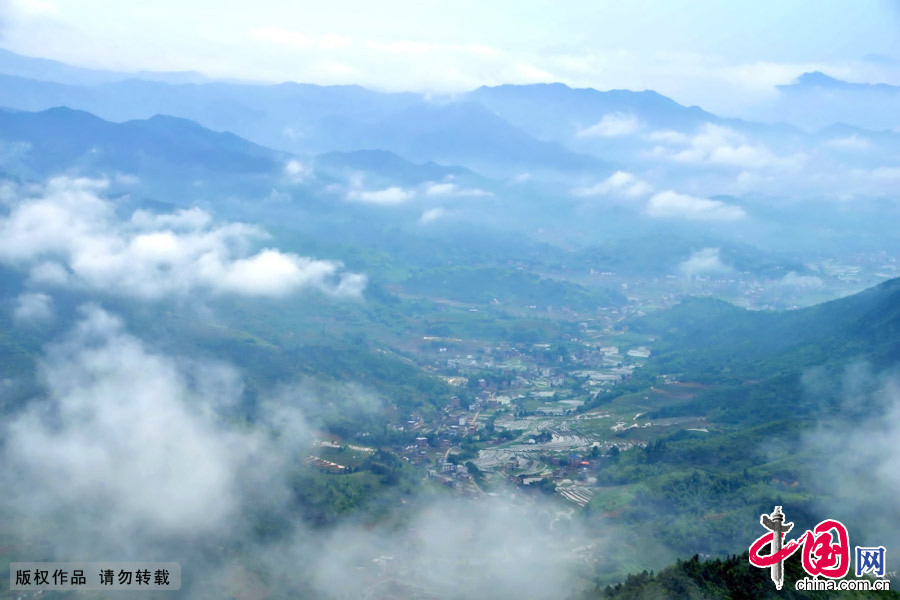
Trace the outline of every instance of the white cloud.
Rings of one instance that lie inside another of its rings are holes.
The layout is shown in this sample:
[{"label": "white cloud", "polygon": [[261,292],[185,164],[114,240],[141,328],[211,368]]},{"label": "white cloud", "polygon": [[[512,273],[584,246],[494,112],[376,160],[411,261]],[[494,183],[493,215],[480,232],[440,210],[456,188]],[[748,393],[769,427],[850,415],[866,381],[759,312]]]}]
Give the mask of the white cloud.
[{"label": "white cloud", "polygon": [[418,191],[398,186],[391,186],[383,189],[371,190],[365,188],[362,175],[357,174],[351,177],[350,188],[346,195],[346,199],[350,201],[369,204],[388,206],[404,204],[416,198],[417,194],[431,198],[458,197],[488,197],[493,195],[492,193],[481,189],[463,187],[451,181],[429,182],[422,184]]},{"label": "white cloud", "polygon": [[603,181],[592,186],[575,188],[571,192],[574,196],[585,197],[615,195],[633,198],[644,196],[652,192],[653,187],[630,173],[622,171],[617,171]]},{"label": "white cloud", "polygon": [[496,600],[513,598],[527,600],[571,597],[578,584],[573,568],[607,550],[606,539],[590,538],[574,528],[564,528],[564,532],[554,531],[549,522],[561,512],[540,499],[518,504],[503,498],[487,496],[479,500],[443,499],[414,510],[398,527],[339,527],[323,540],[312,564],[314,595],[325,598],[362,598],[367,596],[379,571],[378,561],[390,572],[402,572],[404,588],[418,592],[403,597],[476,598]]},{"label": "white cloud", "polygon": [[343,275],[334,280],[338,269],[335,263],[301,257],[271,249],[265,249],[250,257],[237,259],[228,264],[209,264],[210,272],[206,274],[217,282],[220,290],[246,295],[273,296],[285,296],[301,288],[319,288],[339,296],[358,296],[363,290],[365,279],[358,275]]},{"label": "white cloud", "polygon": [[673,130],[660,130],[648,133],[645,137],[651,141],[668,144],[689,144],[692,137],[685,133]]},{"label": "white cloud", "polygon": [[396,186],[392,186],[387,188],[379,190],[368,190],[356,189],[350,190],[347,194],[347,199],[352,201],[370,204],[383,205],[396,205],[405,203],[412,199],[415,195],[412,191]]},{"label": "white cloud", "polygon": [[262,419],[281,433],[276,442],[263,428],[226,428],[216,414],[239,400],[243,388],[236,372],[226,365],[155,353],[142,341],[127,333],[118,318],[94,306],[82,307],[83,318],[64,339],[51,345],[39,363],[39,380],[45,396],[30,401],[26,408],[4,424],[0,479],[4,489],[3,508],[46,523],[62,518],[61,524],[79,531],[79,535],[56,535],[52,542],[57,551],[72,552],[71,545],[97,552],[112,540],[132,547],[148,541],[140,537],[190,538],[197,534],[216,535],[222,526],[231,529],[248,489],[260,485],[277,498],[287,492],[283,476],[290,463],[289,455],[309,442],[311,430],[297,414],[289,420],[282,413],[291,409],[282,405],[279,414]]},{"label": "white cloud", "polygon": [[457,193],[458,187],[455,183],[436,183],[432,182],[425,185],[425,194],[428,196],[442,196],[453,195]]},{"label": "white cloud", "polygon": [[201,208],[193,207],[188,209],[183,209],[173,213],[156,214],[142,210],[137,211],[131,216],[131,221],[138,229],[150,231],[161,228],[176,230],[191,230],[207,228],[212,222],[212,216]]},{"label": "white cloud", "polygon": [[875,148],[871,141],[854,133],[852,135],[840,138],[836,138],[825,141],[824,145],[837,150],[854,151],[867,151]]},{"label": "white cloud", "polygon": [[[404,584],[433,597],[545,598],[572,594],[582,582],[574,575],[588,561],[595,561],[608,550],[605,538],[587,536],[550,502],[533,497],[525,503],[492,496],[474,500],[413,497],[405,510],[374,525],[349,518],[324,530],[310,530],[296,515],[296,499],[290,495],[317,426],[306,419],[305,407],[322,405],[308,382],[284,387],[261,402],[255,423],[232,424],[222,413],[239,402],[243,391],[240,375],[227,365],[162,353],[127,332],[118,317],[90,305],[72,332],[49,347],[39,366],[39,387],[44,393],[0,425],[0,466],[0,514],[10,518],[4,533],[45,547],[48,557],[60,560],[74,556],[170,557],[174,550],[193,566],[205,592],[241,561],[222,561],[221,548],[242,548],[255,557],[254,573],[264,573],[266,584],[302,597],[301,585],[323,597],[361,597],[384,572],[402,573]],[[336,387],[337,409],[358,414],[378,413],[386,408],[381,399],[354,385]],[[259,513],[286,526],[275,541],[261,541],[252,524]],[[214,566],[207,552],[197,547],[212,549]]]},{"label": "white cloud", "polygon": [[746,214],[742,208],[716,200],[702,198],[667,190],[656,194],[651,197],[645,211],[650,216],[660,218],[682,218],[692,220],[731,221],[744,218]]},{"label": "white cloud", "polygon": [[8,216],[0,219],[0,262],[28,271],[32,283],[64,285],[116,295],[152,299],[173,295],[184,296],[200,292],[280,297],[308,288],[339,296],[359,296],[365,284],[365,276],[344,272],[340,263],[308,258],[267,248],[250,255],[251,246],[267,235],[258,228],[239,223],[213,224],[210,214],[196,208],[158,215],[143,211],[136,211],[129,220],[120,220],[115,214],[113,205],[98,195],[102,182],[57,178],[48,182],[39,195],[15,202]]},{"label": "white cloud", "polygon": [[829,411],[835,418],[821,420],[800,438],[803,445],[799,450],[804,456],[815,457],[809,466],[815,474],[811,479],[813,497],[821,498],[819,510],[858,516],[853,530],[858,539],[867,539],[884,546],[895,547],[900,543],[894,511],[883,511],[882,507],[893,507],[900,492],[900,455],[895,451],[900,437],[900,382],[896,370],[879,373],[866,363],[850,363],[838,377],[834,377],[835,367],[810,369],[803,377],[805,401],[822,403],[837,396]]},{"label": "white cloud", "polygon": [[720,252],[719,248],[705,248],[695,252],[691,256],[679,265],[678,270],[683,274],[689,276],[708,275],[726,272],[731,269],[721,261],[719,254]]},{"label": "white cloud", "polygon": [[630,135],[636,133],[641,127],[640,121],[632,115],[621,113],[611,113],[603,116],[601,120],[595,124],[578,131],[576,136],[581,138],[596,137],[616,137]]},{"label": "white cloud", "polygon": [[52,298],[46,294],[40,293],[22,293],[17,299],[13,315],[16,321],[20,323],[25,323],[46,322],[52,320],[54,316],[53,303]]},{"label": "white cloud", "polygon": [[[50,357],[42,362],[41,375],[49,395],[46,403],[32,403],[28,410],[9,426],[6,460],[12,471],[27,472],[25,496],[41,493],[47,503],[69,503],[73,506],[107,506],[111,530],[149,526],[172,534],[182,528],[210,531],[235,509],[232,500],[236,492],[230,464],[233,445],[214,434],[212,424],[189,406],[194,399],[173,361],[149,353],[140,341],[124,333],[118,320],[99,309],[91,309],[69,340],[52,348]],[[59,427],[50,427],[41,416],[45,409],[59,412]]]},{"label": "white cloud", "polygon": [[494,195],[489,192],[476,188],[463,188],[452,182],[427,182],[424,188],[425,195],[431,197],[457,196],[476,197],[486,197]]},{"label": "white cloud", "polygon": [[443,218],[447,216],[448,212],[445,208],[441,207],[437,207],[426,210],[420,217],[419,222],[423,224],[427,224]]},{"label": "white cloud", "polygon": [[306,165],[300,161],[295,159],[290,159],[285,165],[284,171],[286,176],[291,180],[295,182],[301,182],[311,174],[311,169]]},{"label": "white cloud", "polygon": [[[800,166],[805,158],[801,154],[784,157],[775,155],[763,144],[751,142],[745,135],[730,128],[708,122],[702,126],[696,134],[689,136],[670,131],[661,131],[651,135],[650,139],[668,144],[654,147],[650,152],[650,156],[684,163],[728,166],[746,169],[779,168],[795,168]],[[668,146],[684,146],[680,148],[673,148]]]}]

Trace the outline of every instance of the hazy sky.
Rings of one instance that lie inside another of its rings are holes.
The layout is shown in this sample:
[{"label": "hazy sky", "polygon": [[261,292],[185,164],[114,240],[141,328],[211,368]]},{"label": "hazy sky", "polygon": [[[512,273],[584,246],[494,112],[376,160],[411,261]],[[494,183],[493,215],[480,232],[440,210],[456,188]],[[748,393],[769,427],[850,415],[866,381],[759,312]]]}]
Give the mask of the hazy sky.
[{"label": "hazy sky", "polygon": [[725,111],[764,99],[776,84],[789,82],[804,71],[818,69],[847,80],[900,83],[900,1],[730,0],[529,1],[517,0],[333,0],[326,2],[255,0],[156,0],[152,2],[123,2],[119,0],[2,0],[2,47],[28,55],[52,58],[83,66],[124,70],[197,70],[213,76],[278,81],[289,80],[319,83],[359,83],[373,88],[444,92],[468,89],[484,84],[555,81],[598,88],[655,89],[680,101]]}]

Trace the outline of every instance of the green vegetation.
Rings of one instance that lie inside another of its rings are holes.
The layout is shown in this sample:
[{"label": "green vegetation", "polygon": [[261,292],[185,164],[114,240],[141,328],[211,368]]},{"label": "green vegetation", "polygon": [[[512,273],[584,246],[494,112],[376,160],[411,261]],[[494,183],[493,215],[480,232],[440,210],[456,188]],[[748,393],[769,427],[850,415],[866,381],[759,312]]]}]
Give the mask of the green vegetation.
[{"label": "green vegetation", "polygon": [[900,279],[894,279],[852,296],[798,310],[782,312],[748,311],[711,298],[690,298],[671,310],[650,315],[630,323],[634,330],[662,336],[653,363],[660,373],[684,373],[707,380],[737,381],[765,377],[809,367],[827,365],[863,357],[878,365],[885,365],[900,355]]},{"label": "green vegetation", "polygon": [[[683,431],[650,440],[647,445],[620,452],[603,463],[596,477],[601,488],[586,508],[587,515],[608,515],[662,542],[675,556],[699,553],[721,556],[739,550],[748,537],[747,528],[774,504],[789,504],[793,519],[808,528],[826,516],[819,511],[828,501],[827,494],[813,485],[824,457],[811,455],[803,437],[813,430],[839,418],[850,421],[863,417],[862,410],[878,410],[873,405],[853,409],[842,402],[843,367],[850,359],[866,359],[877,365],[897,356],[897,327],[900,322],[900,281],[893,280],[857,295],[810,308],[783,313],[749,312],[712,299],[690,299],[672,310],[632,322],[632,329],[662,337],[650,362],[629,381],[593,398],[582,410],[615,408],[619,403],[634,403],[660,382],[658,373],[673,373],[688,380],[705,382],[683,397],[671,397],[642,414],[635,422],[656,421],[674,417],[703,417],[706,431]],[[878,378],[865,378],[858,393],[872,392]]]},{"label": "green vegetation", "polygon": [[294,497],[294,509],[298,515],[309,523],[320,526],[332,524],[352,513],[364,510],[367,519],[375,520],[388,514],[402,496],[409,496],[420,484],[421,479],[415,469],[403,464],[397,456],[387,451],[378,451],[363,462],[358,471],[346,474],[332,474],[319,472],[313,468],[300,468],[291,479],[291,487]]},{"label": "green vegetation", "polygon": [[[705,554],[724,555],[737,550],[735,541],[748,538],[748,531],[763,512],[770,512],[774,500],[790,505],[793,517],[802,522],[813,519],[809,487],[793,487],[799,459],[776,465],[771,456],[760,447],[759,440],[779,433],[788,439],[802,428],[799,424],[774,423],[769,425],[717,435],[682,433],[622,452],[603,466],[598,475],[599,490],[586,509],[588,515],[605,516],[615,515],[616,521],[627,523],[664,544],[675,555]],[[782,459],[796,452],[796,446],[787,448],[777,456]]]}]

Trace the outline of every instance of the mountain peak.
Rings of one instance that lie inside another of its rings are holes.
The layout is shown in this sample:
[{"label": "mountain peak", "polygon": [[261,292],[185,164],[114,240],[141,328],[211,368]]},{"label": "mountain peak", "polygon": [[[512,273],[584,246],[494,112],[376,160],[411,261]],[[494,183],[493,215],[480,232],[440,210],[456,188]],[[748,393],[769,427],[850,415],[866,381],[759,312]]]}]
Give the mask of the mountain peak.
[{"label": "mountain peak", "polygon": [[847,90],[862,91],[867,90],[894,93],[900,90],[900,87],[885,83],[866,83],[850,82],[835,78],[819,71],[805,73],[796,79],[792,84],[777,86],[782,89],[796,89],[827,88],[835,90]]},{"label": "mountain peak", "polygon": [[795,80],[794,84],[801,86],[832,87],[840,86],[846,83],[830,76],[820,71],[805,72]]}]

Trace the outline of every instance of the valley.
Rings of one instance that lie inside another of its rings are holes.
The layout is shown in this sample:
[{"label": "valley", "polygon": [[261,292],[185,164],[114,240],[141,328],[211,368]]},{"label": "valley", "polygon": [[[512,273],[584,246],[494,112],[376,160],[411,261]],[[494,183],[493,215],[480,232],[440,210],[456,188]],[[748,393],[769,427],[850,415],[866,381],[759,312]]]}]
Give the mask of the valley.
[{"label": "valley", "polygon": [[[712,54],[607,50],[590,41],[601,24],[611,40],[628,29],[601,12],[695,29],[707,10],[725,24],[733,20],[725,8],[537,7],[542,23],[523,39],[567,25],[532,51],[475,42],[482,19],[465,20],[473,40],[433,29],[435,41],[390,40],[396,8],[357,6],[365,35],[312,34],[264,24],[238,5],[134,7],[148,27],[171,32],[165,70],[75,64],[15,51],[20,29],[63,44],[82,26],[97,38],[71,47],[73,61],[101,49],[125,63],[135,43],[111,43],[95,25],[41,29],[90,10],[54,2],[0,2],[0,380],[0,582],[0,600],[108,598],[119,591],[37,588],[11,567],[21,561],[178,562],[183,572],[180,591],[141,590],[142,597],[255,600],[598,599],[844,597],[795,587],[811,570],[797,555],[773,570],[752,566],[748,551],[776,505],[799,533],[836,518],[865,552],[886,548],[888,570],[855,575],[880,584],[895,576],[900,420],[900,202],[900,93],[891,58],[869,35],[853,34],[864,58],[735,62],[718,42]],[[414,31],[491,8],[420,6]],[[279,8],[297,28],[334,9]],[[201,46],[217,57],[206,74],[184,62]],[[169,26],[192,28],[189,48]],[[161,26],[164,14],[192,15]],[[868,7],[840,22],[880,12]],[[824,4],[806,12],[836,14]]]}]

